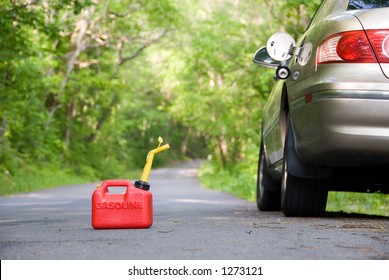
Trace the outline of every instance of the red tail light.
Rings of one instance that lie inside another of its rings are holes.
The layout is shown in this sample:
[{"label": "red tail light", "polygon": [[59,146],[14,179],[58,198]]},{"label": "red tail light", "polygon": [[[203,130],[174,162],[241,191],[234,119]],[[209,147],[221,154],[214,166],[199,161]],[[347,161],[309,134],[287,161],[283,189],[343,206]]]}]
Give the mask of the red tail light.
[{"label": "red tail light", "polygon": [[328,38],[319,46],[317,58],[317,64],[332,63],[376,63],[377,61],[368,39],[364,31],[350,31],[336,34]]},{"label": "red tail light", "polygon": [[[351,35],[342,36],[339,40],[337,44],[336,51],[340,58],[347,61],[354,61],[358,59],[362,56],[363,52],[363,49],[366,44],[365,41],[358,36],[353,35],[349,34]],[[370,51],[364,53],[367,53],[370,55]]]},{"label": "red tail light", "polygon": [[389,63],[389,30],[367,30],[366,33],[373,48],[379,63]]}]

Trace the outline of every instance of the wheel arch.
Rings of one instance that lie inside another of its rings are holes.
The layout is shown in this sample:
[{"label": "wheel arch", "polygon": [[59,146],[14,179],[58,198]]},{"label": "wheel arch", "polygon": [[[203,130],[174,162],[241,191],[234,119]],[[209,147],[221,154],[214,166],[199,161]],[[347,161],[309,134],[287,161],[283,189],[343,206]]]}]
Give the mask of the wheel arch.
[{"label": "wheel arch", "polygon": [[[317,166],[306,163],[302,161],[297,151],[295,141],[295,134],[294,130],[293,119],[291,116],[289,108],[289,101],[287,88],[284,82],[281,101],[280,110],[280,126],[285,152],[287,148],[287,159],[288,167],[290,174],[296,177],[318,179],[326,179],[330,178],[332,173],[331,169],[325,167]],[[287,137],[289,139],[287,143],[284,142]]]},{"label": "wheel arch", "polygon": [[281,136],[281,138],[283,142],[283,147],[285,144],[286,135],[287,129],[287,121],[289,114],[289,103],[287,90],[286,83],[283,83],[282,93],[281,97],[280,110],[280,117],[279,115],[280,126],[281,132],[280,130]]}]

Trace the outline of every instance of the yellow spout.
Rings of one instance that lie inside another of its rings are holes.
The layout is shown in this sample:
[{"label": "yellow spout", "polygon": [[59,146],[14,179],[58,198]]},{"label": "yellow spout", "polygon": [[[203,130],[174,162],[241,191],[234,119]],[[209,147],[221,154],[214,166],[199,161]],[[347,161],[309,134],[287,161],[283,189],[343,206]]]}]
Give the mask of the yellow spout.
[{"label": "yellow spout", "polygon": [[151,168],[153,163],[154,155],[170,148],[169,144],[161,145],[163,142],[163,140],[160,136],[158,139],[159,144],[158,147],[150,151],[149,152],[146,158],[146,162],[141,176],[140,180],[144,182],[148,182],[149,174],[150,176]]}]

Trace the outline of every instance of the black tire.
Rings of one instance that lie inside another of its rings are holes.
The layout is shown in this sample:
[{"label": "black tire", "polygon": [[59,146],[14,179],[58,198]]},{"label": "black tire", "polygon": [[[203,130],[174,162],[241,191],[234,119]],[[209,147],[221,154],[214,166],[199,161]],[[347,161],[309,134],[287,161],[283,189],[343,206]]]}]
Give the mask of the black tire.
[{"label": "black tire", "polygon": [[276,191],[273,189],[280,189],[280,183],[273,180],[270,175],[268,169],[266,162],[264,151],[263,142],[260,149],[258,165],[257,184],[257,205],[259,210],[264,211],[277,211],[281,210],[281,206],[280,202],[281,196],[281,191]]},{"label": "black tire", "polygon": [[325,181],[319,180],[317,179],[303,178],[292,176],[288,171],[288,145],[288,141],[294,141],[292,133],[290,120],[288,118],[287,132],[285,141],[284,162],[282,179],[281,184],[281,206],[283,213],[287,216],[322,216],[325,212],[328,193],[328,189],[326,188]]}]

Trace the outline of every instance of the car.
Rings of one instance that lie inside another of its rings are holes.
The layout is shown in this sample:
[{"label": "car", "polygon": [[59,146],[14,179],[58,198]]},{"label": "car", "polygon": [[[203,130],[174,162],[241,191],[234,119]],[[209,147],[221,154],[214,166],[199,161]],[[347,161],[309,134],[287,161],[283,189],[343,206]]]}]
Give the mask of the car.
[{"label": "car", "polygon": [[274,84],[262,112],[261,141],[259,155],[257,187],[257,204],[260,211],[281,211],[287,216],[322,216],[325,212],[328,192],[333,191],[389,193],[389,1],[375,0],[324,0],[318,8],[307,29],[297,42],[289,34],[280,32],[270,36],[266,46],[259,49],[253,56],[253,61],[262,66],[275,69]]}]

